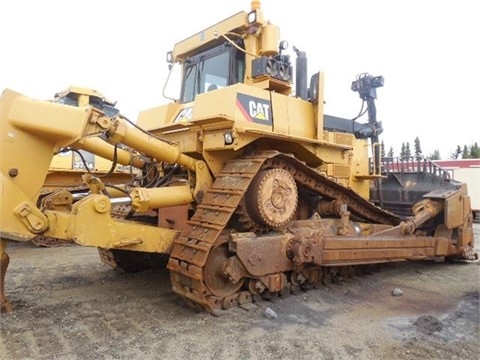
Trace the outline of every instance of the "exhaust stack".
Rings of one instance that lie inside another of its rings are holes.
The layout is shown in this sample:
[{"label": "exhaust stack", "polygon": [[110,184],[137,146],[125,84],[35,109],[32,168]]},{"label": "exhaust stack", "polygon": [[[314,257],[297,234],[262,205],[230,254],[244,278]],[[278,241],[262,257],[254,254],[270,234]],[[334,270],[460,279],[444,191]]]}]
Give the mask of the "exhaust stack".
[{"label": "exhaust stack", "polygon": [[307,74],[307,61],[306,52],[301,51],[294,46],[293,45],[293,49],[297,55],[296,62],[296,77],[295,81],[296,85],[296,96],[304,100],[308,100]]}]

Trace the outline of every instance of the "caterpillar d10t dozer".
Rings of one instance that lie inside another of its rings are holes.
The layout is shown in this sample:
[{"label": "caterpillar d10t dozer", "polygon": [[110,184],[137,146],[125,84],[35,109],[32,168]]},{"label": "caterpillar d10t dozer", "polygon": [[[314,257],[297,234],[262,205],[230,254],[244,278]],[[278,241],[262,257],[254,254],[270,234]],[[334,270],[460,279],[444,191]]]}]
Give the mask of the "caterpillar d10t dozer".
[{"label": "caterpillar d10t dozer", "polygon": [[[241,12],[176,44],[167,57],[171,67],[180,66],[183,74],[179,99],[141,113],[135,125],[119,115],[88,103],[78,106],[33,100],[8,89],[0,97],[1,145],[1,306],[6,312],[12,308],[5,296],[4,281],[9,259],[5,251],[8,241],[28,241],[38,236],[67,240],[80,245],[98,247],[103,260],[114,267],[128,271],[156,263],[156,257],[167,257],[173,291],[190,303],[211,312],[249,302],[255,298],[311,286],[348,276],[358,265],[437,258],[475,259],[470,200],[465,185],[450,180],[425,182],[417,203],[398,195],[398,200],[382,189],[385,165],[381,163],[378,137],[383,128],[376,118],[374,91],[383,84],[383,78],[362,74],[351,85],[367,106],[369,121],[363,124],[327,115],[323,112],[323,73],[316,73],[308,82],[305,53],[296,49],[295,68],[285,53],[285,42],[279,42],[278,27],[265,21],[257,1],[253,1],[251,12]],[[139,169],[135,181],[111,186],[93,174],[81,175],[86,191],[74,192],[61,186],[39,199],[54,154],[68,148],[85,149],[95,154]],[[397,214],[392,210],[403,201],[408,203],[409,213]],[[114,207],[127,206],[132,210],[122,216],[114,215]],[[391,205],[390,210],[382,208],[383,199]],[[292,89],[294,67],[296,89]]]}]

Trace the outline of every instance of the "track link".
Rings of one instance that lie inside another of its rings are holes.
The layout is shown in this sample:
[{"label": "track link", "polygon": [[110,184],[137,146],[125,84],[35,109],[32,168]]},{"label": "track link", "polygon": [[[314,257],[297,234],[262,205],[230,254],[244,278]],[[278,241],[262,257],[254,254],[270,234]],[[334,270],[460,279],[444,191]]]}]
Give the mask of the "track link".
[{"label": "track link", "polygon": [[203,271],[209,252],[227,225],[231,217],[236,210],[243,196],[254,177],[261,168],[267,157],[257,157],[229,161],[221,172],[216,178],[212,186],[206,193],[203,200],[188,223],[187,227],[174,242],[167,267],[170,271],[173,291],[185,298],[199,305],[203,308],[212,312],[225,306],[228,302],[232,303],[234,299],[218,298],[212,295],[205,285]]},{"label": "track link", "polygon": [[[280,168],[289,172],[298,184],[317,194],[329,199],[338,199],[347,205],[352,214],[367,221],[396,225],[402,220],[395,215],[384,211],[361,197],[353,191],[319,174],[294,158],[277,152],[272,151],[260,153],[248,157],[228,161],[225,167],[217,176],[212,186],[206,193],[201,204],[197,208],[188,225],[174,242],[167,267],[170,271],[171,276],[172,290],[184,298],[191,304],[213,313],[220,309],[227,309],[233,306],[250,302],[255,295],[255,291],[240,290],[222,297],[213,295],[206,284],[204,270],[209,254],[216,244],[225,242],[224,236],[228,236],[228,222],[237,209],[244,195],[255,176],[261,169],[274,168]],[[330,272],[332,268],[328,268],[323,272]]]}]

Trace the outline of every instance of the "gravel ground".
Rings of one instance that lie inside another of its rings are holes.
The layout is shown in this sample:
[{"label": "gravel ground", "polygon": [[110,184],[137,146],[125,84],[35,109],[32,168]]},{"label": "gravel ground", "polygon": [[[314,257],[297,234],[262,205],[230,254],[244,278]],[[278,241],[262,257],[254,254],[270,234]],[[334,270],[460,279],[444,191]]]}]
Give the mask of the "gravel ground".
[{"label": "gravel ground", "polygon": [[[235,308],[219,318],[188,308],[170,289],[169,276],[165,269],[148,270],[140,273],[123,275],[115,272],[100,262],[96,249],[73,246],[46,249],[27,244],[14,243],[8,249],[11,259],[6,285],[8,295],[15,308],[14,312],[0,316],[0,359],[309,359],[478,359],[480,348],[479,313],[480,263],[437,263],[433,262],[401,263],[385,267],[380,271],[350,280],[339,285],[334,284],[294,295],[253,304],[246,309]],[[480,243],[480,225],[475,225],[476,240]],[[397,288],[404,293],[400,296],[392,296],[392,291]]]}]

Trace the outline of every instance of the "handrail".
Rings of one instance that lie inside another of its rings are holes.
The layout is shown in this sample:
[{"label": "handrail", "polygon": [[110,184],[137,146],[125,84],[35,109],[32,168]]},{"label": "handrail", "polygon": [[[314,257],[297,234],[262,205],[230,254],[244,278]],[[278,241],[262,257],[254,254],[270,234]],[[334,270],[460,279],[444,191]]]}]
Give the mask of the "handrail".
[{"label": "handrail", "polygon": [[[446,170],[431,160],[422,156],[414,155],[416,156],[387,157],[382,158],[381,167],[381,173],[385,175],[389,173],[429,173],[443,178],[447,180],[451,179],[450,173]],[[370,169],[375,168],[372,160],[370,157]]]}]

